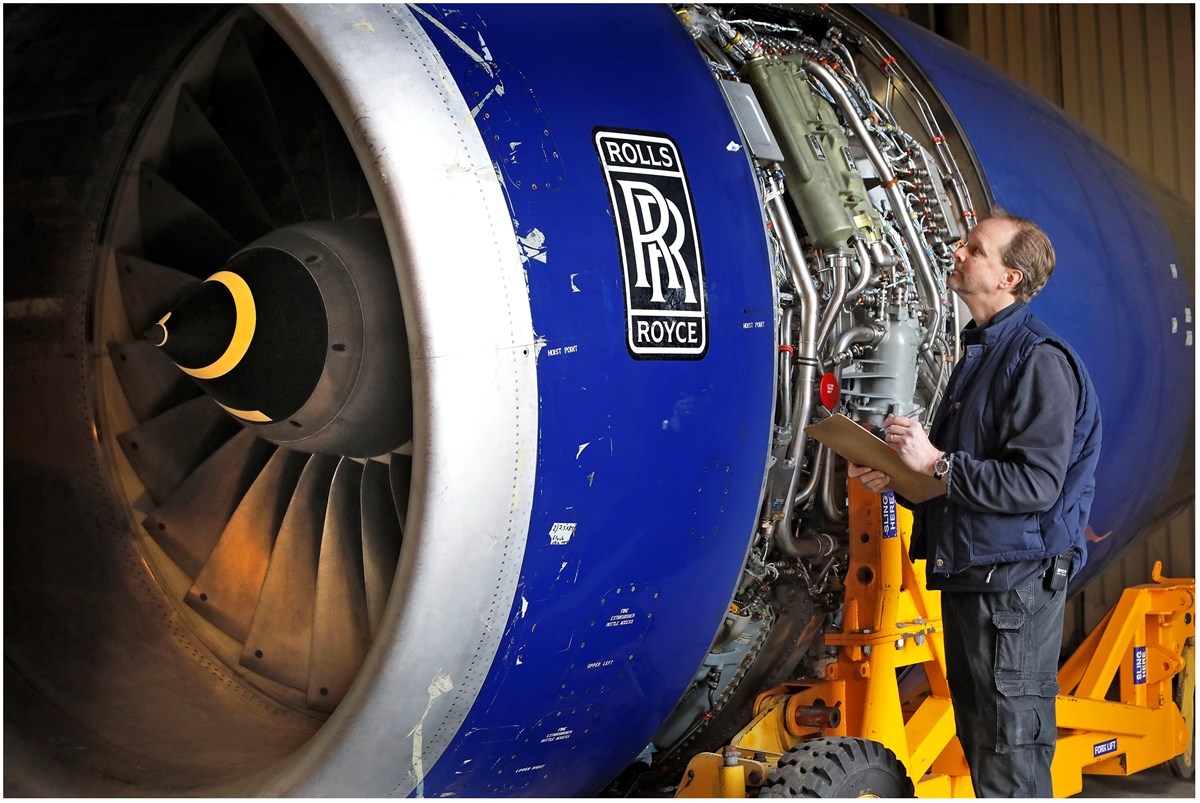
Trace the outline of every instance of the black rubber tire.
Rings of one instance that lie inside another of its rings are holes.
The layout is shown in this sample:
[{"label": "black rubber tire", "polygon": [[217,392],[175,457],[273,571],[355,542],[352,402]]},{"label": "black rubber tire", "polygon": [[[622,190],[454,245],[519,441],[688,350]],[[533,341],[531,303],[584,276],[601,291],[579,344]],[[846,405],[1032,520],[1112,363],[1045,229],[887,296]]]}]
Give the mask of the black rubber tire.
[{"label": "black rubber tire", "polygon": [[852,737],[825,737],[802,742],[782,757],[776,769],[771,772],[758,797],[783,798],[837,798],[870,797],[894,798],[914,796],[914,786],[903,765],[891,750],[878,742]]},{"label": "black rubber tire", "polygon": [[1191,730],[1187,748],[1182,754],[1167,761],[1167,766],[1173,775],[1184,780],[1192,780],[1195,776],[1194,756],[1195,740],[1195,711],[1194,688],[1195,656],[1194,658],[1194,637],[1189,639],[1184,651],[1185,667],[1174,679],[1173,699],[1187,720],[1191,722]]}]

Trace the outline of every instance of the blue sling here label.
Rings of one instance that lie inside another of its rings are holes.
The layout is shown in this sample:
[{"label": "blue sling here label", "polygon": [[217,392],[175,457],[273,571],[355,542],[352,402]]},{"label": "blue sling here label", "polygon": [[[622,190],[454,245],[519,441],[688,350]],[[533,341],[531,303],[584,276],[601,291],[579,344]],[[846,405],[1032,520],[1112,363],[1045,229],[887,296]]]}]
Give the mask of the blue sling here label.
[{"label": "blue sling here label", "polygon": [[897,518],[897,512],[894,492],[887,491],[881,494],[883,532],[882,537],[885,539],[897,537],[898,533]]}]

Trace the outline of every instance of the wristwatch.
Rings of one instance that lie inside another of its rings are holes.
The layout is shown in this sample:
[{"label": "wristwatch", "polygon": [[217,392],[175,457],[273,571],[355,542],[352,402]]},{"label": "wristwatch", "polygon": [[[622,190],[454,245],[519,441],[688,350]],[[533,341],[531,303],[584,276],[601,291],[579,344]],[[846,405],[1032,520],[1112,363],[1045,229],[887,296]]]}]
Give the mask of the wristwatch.
[{"label": "wristwatch", "polygon": [[935,461],[934,466],[933,475],[935,479],[940,480],[946,478],[950,471],[951,467],[951,457],[950,453],[945,453]]}]

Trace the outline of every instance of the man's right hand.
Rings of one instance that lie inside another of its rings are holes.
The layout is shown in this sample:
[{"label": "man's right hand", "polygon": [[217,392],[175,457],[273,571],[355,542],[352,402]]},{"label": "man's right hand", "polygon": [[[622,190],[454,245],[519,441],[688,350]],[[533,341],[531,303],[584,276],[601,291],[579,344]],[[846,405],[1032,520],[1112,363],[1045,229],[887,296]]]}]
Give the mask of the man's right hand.
[{"label": "man's right hand", "polygon": [[880,493],[890,489],[891,477],[885,473],[865,466],[859,466],[851,462],[848,465],[848,477],[858,479],[869,491]]}]

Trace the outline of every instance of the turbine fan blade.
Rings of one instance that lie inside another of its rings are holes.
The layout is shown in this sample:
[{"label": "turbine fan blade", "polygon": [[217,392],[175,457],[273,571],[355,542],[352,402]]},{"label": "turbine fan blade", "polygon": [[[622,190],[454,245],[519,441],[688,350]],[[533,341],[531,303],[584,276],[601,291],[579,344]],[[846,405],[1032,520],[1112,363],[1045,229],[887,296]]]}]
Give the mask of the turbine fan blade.
[{"label": "turbine fan blade", "polygon": [[180,371],[171,359],[156,346],[146,341],[135,341],[128,343],[110,343],[109,350],[115,371],[125,396],[138,421],[146,421],[204,393],[199,387]]},{"label": "turbine fan blade", "polygon": [[392,453],[389,468],[389,480],[397,514],[397,518],[403,531],[406,523],[411,476],[412,458],[408,455]]},{"label": "turbine fan blade", "polygon": [[257,56],[263,85],[273,102],[271,107],[282,142],[289,174],[299,197],[305,220],[332,220],[325,153],[324,130],[314,110],[319,104],[324,105],[324,100],[304,69],[290,50],[280,49],[262,52]]},{"label": "turbine fan blade", "polygon": [[119,435],[117,439],[130,463],[153,500],[160,504],[194,470],[221,445],[242,429],[207,396],[200,396],[175,407],[127,432]]},{"label": "turbine fan blade", "polygon": [[363,467],[352,459],[343,458],[337,468],[326,514],[318,570],[312,636],[312,653],[307,688],[307,703],[310,708],[331,712],[344,696],[365,656],[370,643],[370,630],[364,585],[361,525],[361,487]]},{"label": "turbine fan blade", "polygon": [[117,254],[118,274],[126,312],[132,331],[136,333],[143,333],[179,303],[183,297],[200,284],[199,280],[193,275],[125,254]]},{"label": "turbine fan blade", "polygon": [[360,174],[357,192],[356,206],[358,215],[379,217],[373,197],[365,177]]},{"label": "turbine fan blade", "polygon": [[248,636],[278,532],[307,460],[307,455],[287,449],[277,449],[229,519],[215,547],[185,598],[188,605],[228,635],[244,643]]},{"label": "turbine fan blade", "polygon": [[224,261],[238,249],[239,243],[205,212],[146,164],[140,170],[139,209],[144,252],[147,259],[182,269],[200,278],[206,278],[219,269]]},{"label": "turbine fan blade", "polygon": [[364,578],[366,600],[371,640],[376,637],[390,591],[399,557],[403,533],[389,484],[388,465],[369,460],[363,471],[361,505]]},{"label": "turbine fan blade", "polygon": [[338,458],[317,454],[308,460],[282,522],[242,654],[239,663],[253,671],[297,689],[305,689],[308,678],[317,572],[328,497]]},{"label": "turbine fan blade", "polygon": [[274,447],[247,430],[242,430],[202,463],[142,524],[167,555],[191,578],[196,578],[209,558],[233,512],[267,462]]},{"label": "turbine fan blade", "polygon": [[185,86],[180,92],[171,134],[168,166],[163,172],[181,192],[191,199],[242,244],[251,242],[272,229],[271,218],[236,159]]},{"label": "turbine fan blade", "polygon": [[210,121],[243,170],[277,227],[301,221],[304,217],[296,190],[289,174],[281,136],[271,110],[272,104],[239,24],[231,33],[216,66],[209,92]]},{"label": "turbine fan blade", "polygon": [[354,216],[365,210],[360,209],[360,193],[365,192],[369,200],[369,193],[355,153],[340,124],[327,105],[321,104],[321,118],[324,129],[324,140],[326,148],[326,179],[329,195],[329,203],[333,219],[338,220]]}]

